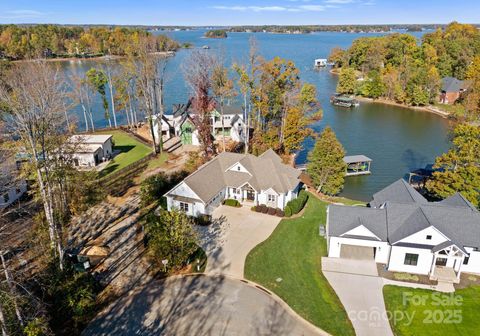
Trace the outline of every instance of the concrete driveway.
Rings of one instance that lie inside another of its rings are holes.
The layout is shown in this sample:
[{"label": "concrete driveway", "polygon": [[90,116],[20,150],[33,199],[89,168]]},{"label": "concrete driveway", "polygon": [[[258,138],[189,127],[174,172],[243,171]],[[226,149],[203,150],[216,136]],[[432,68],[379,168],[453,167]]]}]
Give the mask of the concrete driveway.
[{"label": "concrete driveway", "polygon": [[378,276],[376,265],[374,260],[357,260],[337,258],[322,258],[322,270],[325,276],[337,294],[343,305],[354,327],[357,336],[393,336],[386,314],[385,306],[382,289],[384,284],[382,278]]},{"label": "concrete driveway", "polygon": [[281,220],[279,217],[254,212],[248,207],[242,207],[238,208],[227,206],[221,206],[214,210],[213,217],[214,222],[210,225],[205,227],[199,227],[201,246],[206,252],[208,259],[205,273],[210,274],[223,274],[232,276],[238,278],[243,278],[245,261],[247,254],[257,245],[268,238]]},{"label": "concrete driveway", "polygon": [[129,293],[112,304],[99,314],[83,332],[83,336],[122,335],[294,335],[321,335],[320,331],[312,327],[302,320],[295,317],[291,312],[289,308],[280,303],[271,295],[263,290],[239,280],[232,279],[221,276],[186,276],[182,277],[174,277],[161,281],[154,281]]}]

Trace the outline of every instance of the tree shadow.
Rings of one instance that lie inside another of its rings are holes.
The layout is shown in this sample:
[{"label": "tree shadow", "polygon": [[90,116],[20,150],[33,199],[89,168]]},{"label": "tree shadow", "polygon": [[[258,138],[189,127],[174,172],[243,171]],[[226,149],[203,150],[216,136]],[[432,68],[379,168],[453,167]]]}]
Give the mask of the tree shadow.
[{"label": "tree shadow", "polygon": [[114,150],[117,150],[121,152],[119,153],[126,153],[135,148],[137,146],[131,145],[122,145],[120,146],[116,146],[115,145]]},{"label": "tree shadow", "polygon": [[402,161],[406,164],[409,171],[411,171],[415,169],[422,168],[428,163],[428,158],[424,155],[411,149],[408,149],[403,152],[402,157]]}]

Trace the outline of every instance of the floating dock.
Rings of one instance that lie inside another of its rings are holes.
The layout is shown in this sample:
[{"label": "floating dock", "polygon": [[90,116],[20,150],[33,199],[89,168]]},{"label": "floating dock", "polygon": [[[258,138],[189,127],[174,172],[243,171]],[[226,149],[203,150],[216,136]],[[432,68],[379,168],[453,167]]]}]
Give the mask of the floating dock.
[{"label": "floating dock", "polygon": [[337,95],[332,95],[330,99],[330,101],[333,105],[343,107],[350,107],[348,108],[359,106],[359,101],[354,98],[349,96]]},{"label": "floating dock", "polygon": [[372,159],[371,159],[364,155],[354,155],[352,156],[345,156],[343,161],[347,164],[346,172],[346,176],[351,176],[364,175],[371,174],[371,169],[370,171],[371,165]]}]

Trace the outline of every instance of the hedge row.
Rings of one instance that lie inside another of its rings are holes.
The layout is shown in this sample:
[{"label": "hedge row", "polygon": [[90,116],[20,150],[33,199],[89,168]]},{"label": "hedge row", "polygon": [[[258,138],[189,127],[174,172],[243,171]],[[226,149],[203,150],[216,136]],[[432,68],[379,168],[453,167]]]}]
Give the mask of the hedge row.
[{"label": "hedge row", "polygon": [[284,211],[278,208],[268,207],[266,205],[260,204],[262,205],[255,206],[251,208],[252,210],[253,211],[271,215],[274,215],[280,217],[284,217],[285,215]]},{"label": "hedge row", "polygon": [[300,212],[304,207],[308,199],[308,195],[305,190],[301,190],[296,198],[288,202],[285,208],[285,217],[289,217]]},{"label": "hedge row", "polygon": [[234,199],[225,199],[223,202],[224,205],[235,207],[241,207],[241,205],[239,201]]}]

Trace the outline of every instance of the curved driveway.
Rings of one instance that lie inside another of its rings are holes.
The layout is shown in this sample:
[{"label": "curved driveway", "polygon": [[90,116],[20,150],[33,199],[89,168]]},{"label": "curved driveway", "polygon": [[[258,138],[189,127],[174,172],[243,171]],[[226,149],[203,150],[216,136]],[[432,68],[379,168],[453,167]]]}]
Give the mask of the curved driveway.
[{"label": "curved driveway", "polygon": [[304,321],[295,316],[287,309],[269,294],[258,288],[243,281],[219,276],[185,276],[168,278],[162,281],[154,281],[117,300],[95,318],[91,324],[84,331],[82,335],[229,335],[318,335],[318,331]]}]

